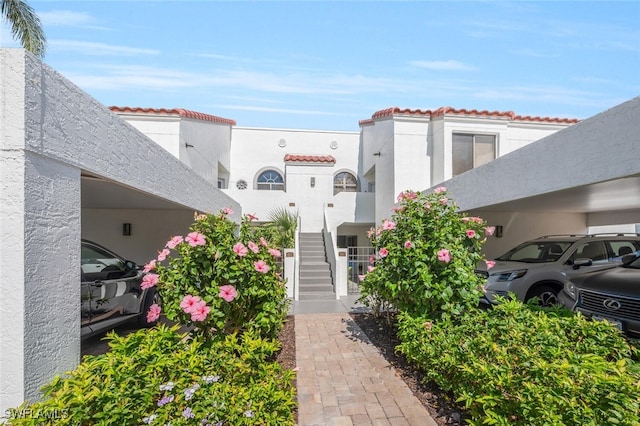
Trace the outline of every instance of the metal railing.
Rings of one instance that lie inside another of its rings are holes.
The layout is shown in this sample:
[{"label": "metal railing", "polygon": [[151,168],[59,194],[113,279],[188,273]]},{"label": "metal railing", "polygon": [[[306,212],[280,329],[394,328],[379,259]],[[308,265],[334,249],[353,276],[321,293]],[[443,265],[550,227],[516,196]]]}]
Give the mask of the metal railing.
[{"label": "metal railing", "polygon": [[359,293],[359,289],[358,285],[362,278],[367,272],[370,265],[372,266],[371,260],[371,256],[375,255],[375,249],[372,247],[348,247],[348,294],[355,294]]}]

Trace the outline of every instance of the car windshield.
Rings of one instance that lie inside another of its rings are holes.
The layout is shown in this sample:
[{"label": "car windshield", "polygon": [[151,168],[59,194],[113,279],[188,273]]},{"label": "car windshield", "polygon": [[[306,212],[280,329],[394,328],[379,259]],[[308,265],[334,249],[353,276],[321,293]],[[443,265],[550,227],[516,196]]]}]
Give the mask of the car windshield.
[{"label": "car windshield", "polygon": [[554,262],[558,260],[572,244],[572,242],[560,241],[535,241],[523,243],[496,259],[500,261],[514,261],[528,263],[539,263]]}]

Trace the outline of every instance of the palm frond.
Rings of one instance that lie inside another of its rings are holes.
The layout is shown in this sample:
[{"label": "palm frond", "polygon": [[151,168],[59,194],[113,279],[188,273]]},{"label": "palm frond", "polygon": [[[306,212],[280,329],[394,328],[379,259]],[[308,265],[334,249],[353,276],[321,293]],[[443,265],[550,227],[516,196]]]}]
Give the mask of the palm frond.
[{"label": "palm frond", "polygon": [[40,58],[44,57],[46,46],[46,38],[40,20],[32,7],[27,4],[25,0],[0,0],[0,14],[11,26],[12,33],[25,49]]}]

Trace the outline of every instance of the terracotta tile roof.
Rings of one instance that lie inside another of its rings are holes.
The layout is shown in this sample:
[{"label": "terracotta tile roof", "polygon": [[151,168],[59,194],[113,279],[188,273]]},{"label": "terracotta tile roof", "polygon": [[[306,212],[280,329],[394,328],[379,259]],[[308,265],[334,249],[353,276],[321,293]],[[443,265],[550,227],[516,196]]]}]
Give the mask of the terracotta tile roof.
[{"label": "terracotta tile roof", "polygon": [[209,121],[223,124],[236,125],[236,121],[212,115],[202,113],[179,108],[170,109],[160,108],[150,108],[126,107],[110,106],[109,109],[114,112],[119,113],[153,114],[177,116],[205,121]]},{"label": "terracotta tile roof", "polygon": [[401,109],[397,107],[393,107],[375,112],[370,119],[359,121],[360,126],[367,125],[379,118],[397,115],[409,115],[431,117],[436,117],[448,115],[460,115],[480,117],[485,117],[506,118],[515,121],[524,121],[541,122],[560,123],[571,124],[576,123],[580,120],[567,118],[537,117],[516,115],[513,111],[498,111],[457,109],[450,107],[442,107],[435,110],[405,109]]},{"label": "terracotta tile roof", "polygon": [[328,155],[305,155],[287,154],[284,158],[284,162],[289,162],[322,163],[335,163],[336,159],[332,156]]}]

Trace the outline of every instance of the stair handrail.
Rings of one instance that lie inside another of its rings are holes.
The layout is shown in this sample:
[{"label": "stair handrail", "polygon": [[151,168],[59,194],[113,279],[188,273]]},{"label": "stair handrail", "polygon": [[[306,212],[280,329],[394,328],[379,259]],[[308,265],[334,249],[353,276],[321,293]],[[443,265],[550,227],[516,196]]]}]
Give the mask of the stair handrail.
[{"label": "stair handrail", "polygon": [[297,225],[294,240],[294,283],[293,287],[294,291],[294,300],[297,301],[299,300],[299,293],[300,271],[300,244],[301,222],[301,217],[299,214],[297,217]]},{"label": "stair handrail", "polygon": [[329,264],[332,278],[332,285],[337,298],[339,297],[336,285],[337,283],[337,255],[336,251],[337,243],[337,238],[330,230],[327,210],[325,207],[323,214],[323,238],[327,260]]}]

